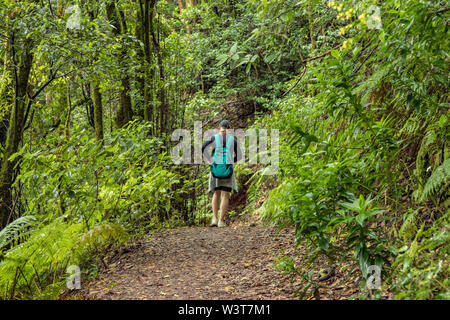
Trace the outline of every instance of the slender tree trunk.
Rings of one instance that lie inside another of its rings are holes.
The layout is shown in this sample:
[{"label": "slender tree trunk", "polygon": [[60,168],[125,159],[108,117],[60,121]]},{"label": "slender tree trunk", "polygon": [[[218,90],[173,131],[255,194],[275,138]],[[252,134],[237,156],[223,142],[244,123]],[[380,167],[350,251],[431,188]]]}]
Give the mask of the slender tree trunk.
[{"label": "slender tree trunk", "polygon": [[[6,105],[12,105],[13,100],[11,94],[11,85],[10,60],[10,56],[9,41],[6,41],[5,46],[5,51],[3,63],[3,72],[0,81],[0,100]],[[5,112],[5,113],[0,119],[0,146],[4,149],[6,141],[10,115],[10,107]],[[1,167],[2,159],[0,159],[0,169]]]},{"label": "slender tree trunk", "polygon": [[86,110],[86,115],[88,123],[92,128],[95,128],[94,117],[93,106],[91,90],[90,88],[91,84],[90,82],[86,82],[85,84],[81,83],[81,89],[84,100],[88,103],[85,104]]},{"label": "slender tree trunk", "polygon": [[15,52],[15,45],[14,33],[12,33],[10,38],[11,44],[10,48],[11,52],[11,64],[14,88],[14,99],[10,117],[2,164],[0,171],[0,227],[4,227],[9,222],[12,204],[11,187],[14,181],[14,168],[18,159],[8,160],[12,155],[18,151],[19,145],[22,140],[22,136],[24,125],[25,112],[27,107],[28,97],[27,93],[28,81],[32,65],[33,57],[32,51],[33,43],[31,38],[22,40],[21,45],[21,51],[17,58]]},{"label": "slender tree trunk", "polygon": [[[103,126],[103,115],[102,96],[100,92],[100,88],[98,80],[91,79],[89,84],[88,84],[87,88],[91,97],[92,103],[92,109],[94,129],[97,140],[99,140],[103,144],[104,133]],[[98,9],[96,12],[89,7],[89,2],[81,2],[81,4],[85,6],[85,10],[86,10],[89,16],[92,21],[98,16]],[[89,118],[89,109],[88,112],[88,120]]]},{"label": "slender tree trunk", "polygon": [[161,51],[160,45],[155,33],[153,25],[153,20],[155,13],[155,9],[156,1],[154,0],[150,3],[153,5],[151,12],[150,25],[150,31],[152,36],[153,46],[155,53],[157,57],[157,61],[159,70],[160,83],[159,88],[159,98],[160,102],[159,117],[159,122],[160,135],[166,132],[167,127],[168,113],[169,112],[166,100],[166,96],[164,88],[165,78],[164,68]]},{"label": "slender tree trunk", "polygon": [[103,113],[102,100],[102,96],[100,92],[99,85],[96,81],[92,81],[91,84],[91,92],[93,104],[94,122],[95,133],[98,140],[103,141],[104,136],[103,133]]},{"label": "slender tree trunk", "polygon": [[150,22],[151,24],[150,15],[156,3],[156,0],[140,0],[140,8],[142,20],[142,38],[144,46],[143,52],[144,54],[144,97],[144,119],[149,122],[154,123],[154,113],[152,101],[152,85],[151,56],[150,33]]},{"label": "slender tree trunk", "polygon": [[121,127],[125,125],[132,120],[133,113],[132,108],[132,104],[131,99],[129,93],[130,89],[129,78],[128,76],[124,76],[121,80],[122,89],[120,91],[120,107],[121,111],[122,121],[116,120],[116,126]]},{"label": "slender tree trunk", "polygon": [[[138,8],[136,11],[136,15],[135,38],[139,41],[136,47],[137,54],[139,63],[138,71],[135,76],[135,81],[137,90],[141,95],[137,101],[137,105],[143,105],[143,101],[145,84],[145,69],[144,67],[145,59],[143,47],[139,44],[144,42],[143,37],[143,20],[142,15],[143,13],[141,9],[142,0],[138,0]],[[141,114],[144,118],[144,107]]]},{"label": "slender tree trunk", "polygon": [[70,79],[68,79],[67,86],[67,115],[65,123],[65,135],[66,141],[69,141],[70,137],[70,125],[71,119],[72,105],[70,87]]},{"label": "slender tree trunk", "polygon": [[[186,7],[191,8],[193,8],[197,6],[197,1],[195,0],[186,0]],[[197,16],[195,16],[193,20],[191,22],[192,25],[194,25],[198,22],[197,20]],[[191,33],[191,29],[188,23],[189,33],[188,31],[189,35]]]},{"label": "slender tree trunk", "polygon": [[312,6],[311,4],[307,4],[307,9],[308,21],[310,37],[311,45],[311,52],[312,54],[315,50],[316,46],[316,40],[314,36],[313,16],[312,13]]},{"label": "slender tree trunk", "polygon": [[[178,5],[180,12],[180,14],[183,14],[184,8],[183,2],[182,0],[178,0]],[[188,34],[191,34],[191,30],[189,24],[186,24],[186,30]]]},{"label": "slender tree trunk", "polygon": [[[117,127],[122,127],[127,123],[132,120],[132,106],[131,99],[129,95],[130,86],[129,83],[129,78],[127,72],[122,72],[123,76],[121,78],[121,87],[119,94],[120,98],[119,103],[119,108],[116,115],[116,123]],[[106,7],[106,11],[107,17],[113,27],[112,33],[117,37],[118,37],[127,33],[127,28],[123,12],[115,6],[115,2],[109,2]],[[126,50],[122,44],[118,51],[117,56],[120,63],[126,61]]]}]

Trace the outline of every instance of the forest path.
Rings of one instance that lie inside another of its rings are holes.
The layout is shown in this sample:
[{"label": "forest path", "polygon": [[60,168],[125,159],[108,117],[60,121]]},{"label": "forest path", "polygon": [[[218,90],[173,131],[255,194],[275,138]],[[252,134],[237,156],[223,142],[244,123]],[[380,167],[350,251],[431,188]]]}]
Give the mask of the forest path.
[{"label": "forest path", "polygon": [[150,299],[285,299],[291,299],[296,288],[287,277],[275,269],[276,259],[285,249],[294,247],[294,237],[292,228],[279,232],[275,229],[253,224],[251,225],[238,224],[222,228],[212,227],[185,227],[157,232],[128,246],[125,252],[110,259],[106,269],[102,271],[97,279],[83,285],[82,294],[87,297],[97,299]]}]

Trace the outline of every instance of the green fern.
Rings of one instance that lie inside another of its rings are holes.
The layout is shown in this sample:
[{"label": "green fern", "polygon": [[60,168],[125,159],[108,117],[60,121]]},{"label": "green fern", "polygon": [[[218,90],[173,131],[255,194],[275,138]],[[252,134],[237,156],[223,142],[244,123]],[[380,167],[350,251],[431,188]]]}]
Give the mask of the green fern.
[{"label": "green fern", "polygon": [[[23,243],[7,251],[3,259],[0,263],[0,300],[13,297],[20,298],[27,298],[44,294],[47,287],[61,281],[66,273],[66,267],[71,264],[80,265],[81,257],[89,246],[105,243],[110,240],[121,243],[127,240],[129,236],[123,227],[117,224],[110,223],[93,227],[90,231],[83,233],[84,227],[83,223],[74,223],[66,220],[61,216],[48,225],[30,231],[30,237]],[[14,224],[24,223],[25,219],[21,219]],[[10,223],[9,229],[13,228]]]},{"label": "green fern", "polygon": [[104,224],[93,227],[91,230],[82,235],[77,244],[80,247],[84,247],[94,245],[98,241],[113,240],[117,243],[124,243],[129,239],[129,235],[125,229],[125,228],[118,224],[112,223],[107,223],[109,224]]},{"label": "green fern", "polygon": [[37,219],[33,216],[23,216],[10,223],[4,228],[0,232],[0,250],[13,242],[24,238],[28,232],[26,229],[32,225]]},{"label": "green fern", "polygon": [[[443,166],[445,164],[440,164],[440,159],[445,157],[446,151],[441,149],[441,147],[445,141],[439,133],[441,131],[439,124],[440,120],[434,122],[434,124],[429,126],[420,144],[420,147],[416,157],[416,166],[414,173],[418,183],[417,189],[414,191],[413,196],[417,201],[423,201],[428,198],[435,188],[437,183],[445,178],[446,177],[439,177],[446,172],[440,172],[444,168],[439,169],[439,165]],[[436,173],[432,179],[428,172],[431,168],[436,168],[432,173]],[[425,191],[425,187],[428,183],[427,191]],[[436,181],[436,179],[440,180]]]},{"label": "green fern", "polygon": [[7,251],[3,259],[0,263],[0,299],[19,298],[30,298],[33,294],[37,294],[48,285],[65,274],[67,265],[72,264],[78,264],[78,261],[73,257],[76,249],[74,245],[82,233],[83,227],[83,223],[78,223],[70,224],[61,217],[56,219],[48,225],[34,228],[30,233],[28,238],[22,243]]},{"label": "green fern", "polygon": [[427,181],[424,187],[423,191],[420,195],[419,201],[421,202],[426,200],[433,194],[439,193],[441,191],[445,190],[449,183],[450,171],[450,159],[447,159],[434,171]]},{"label": "green fern", "polygon": [[363,103],[368,103],[370,99],[370,95],[374,92],[373,91],[382,86],[383,80],[385,80],[387,75],[392,72],[391,68],[392,68],[390,64],[386,64],[376,71],[370,76],[366,79],[368,80],[362,82],[360,86],[356,87],[355,93],[362,96]]},{"label": "green fern", "polygon": [[423,125],[424,127],[423,121],[421,121],[420,117],[415,114],[412,114],[405,122],[401,128],[398,132],[399,136],[403,135],[415,137],[419,131],[420,133],[422,129],[423,131]]}]

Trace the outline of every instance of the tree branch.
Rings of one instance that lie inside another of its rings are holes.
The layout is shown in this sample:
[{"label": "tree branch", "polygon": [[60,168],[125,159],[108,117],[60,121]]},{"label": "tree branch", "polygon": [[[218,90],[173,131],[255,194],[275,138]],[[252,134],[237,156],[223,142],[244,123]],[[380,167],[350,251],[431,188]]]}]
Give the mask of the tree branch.
[{"label": "tree branch", "polygon": [[285,92],[282,96],[283,97],[285,96],[295,88],[298,84],[306,72],[307,66],[306,68],[306,63],[304,66],[304,69],[302,73],[299,78],[298,78],[296,82],[289,90]]},{"label": "tree branch", "polygon": [[304,65],[304,70],[296,82],[289,90],[285,92],[282,96],[283,97],[285,96],[295,88],[299,83],[302,78],[306,72],[307,66],[306,68],[306,63],[323,57],[331,53],[331,51],[340,47],[342,45],[340,44],[338,45],[337,45],[331,49],[321,54],[314,57],[309,58],[302,60],[302,64]]},{"label": "tree branch", "polygon": [[314,57],[308,58],[303,60],[302,63],[306,63],[323,57],[331,53],[331,51],[336,49],[340,47],[343,44],[339,44],[337,45],[331,49],[321,54]]}]

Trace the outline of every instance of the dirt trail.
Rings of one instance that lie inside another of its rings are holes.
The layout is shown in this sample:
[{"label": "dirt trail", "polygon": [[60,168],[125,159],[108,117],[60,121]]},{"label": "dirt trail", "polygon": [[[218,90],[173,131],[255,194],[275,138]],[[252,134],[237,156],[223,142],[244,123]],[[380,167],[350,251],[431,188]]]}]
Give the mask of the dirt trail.
[{"label": "dirt trail", "polygon": [[168,230],[152,234],[149,238],[130,245],[127,252],[115,257],[97,279],[83,286],[82,294],[88,297],[98,299],[248,299],[291,299],[296,288],[287,277],[275,269],[276,259],[286,248],[293,248],[293,230],[283,230],[279,234],[276,230],[257,225],[239,225],[222,228],[212,227],[190,227]]}]

